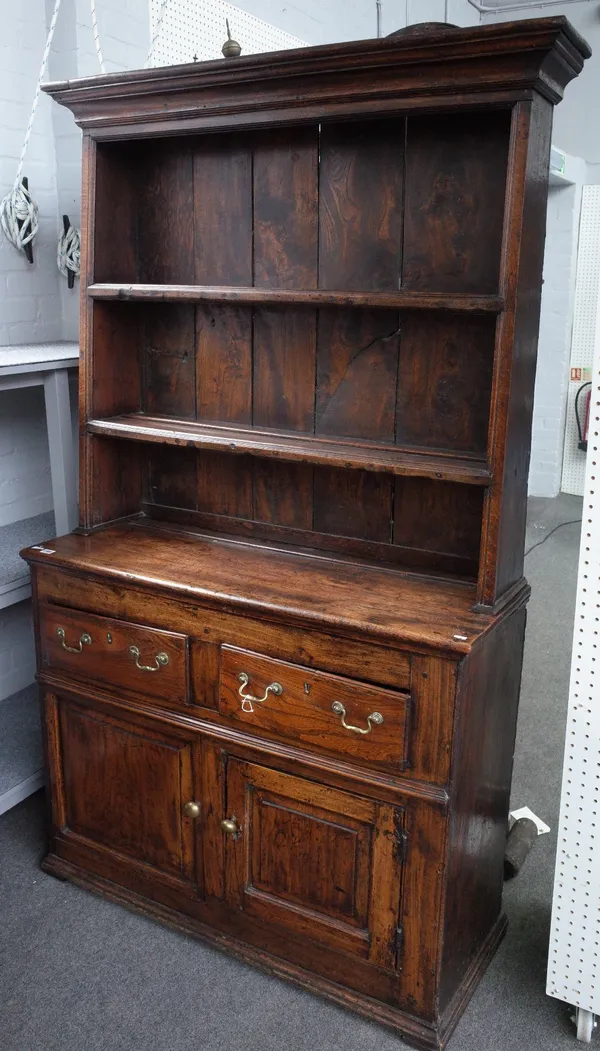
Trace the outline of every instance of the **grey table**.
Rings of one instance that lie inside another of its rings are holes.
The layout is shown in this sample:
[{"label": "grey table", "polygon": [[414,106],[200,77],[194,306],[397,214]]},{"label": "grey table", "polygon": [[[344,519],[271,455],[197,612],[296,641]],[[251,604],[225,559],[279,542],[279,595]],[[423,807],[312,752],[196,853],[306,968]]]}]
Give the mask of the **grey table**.
[{"label": "grey table", "polygon": [[[64,342],[0,348],[0,393],[32,386],[43,386],[44,392],[54,510],[0,527],[0,610],[29,597],[31,593],[28,568],[18,555],[21,548],[70,531],[76,523],[77,511],[75,456],[68,381],[79,364],[78,344]],[[0,699],[0,815],[41,787],[43,782],[41,738],[36,684],[15,683],[11,695]],[[32,652],[31,670],[25,669],[23,678],[34,676],[34,661]]]}]

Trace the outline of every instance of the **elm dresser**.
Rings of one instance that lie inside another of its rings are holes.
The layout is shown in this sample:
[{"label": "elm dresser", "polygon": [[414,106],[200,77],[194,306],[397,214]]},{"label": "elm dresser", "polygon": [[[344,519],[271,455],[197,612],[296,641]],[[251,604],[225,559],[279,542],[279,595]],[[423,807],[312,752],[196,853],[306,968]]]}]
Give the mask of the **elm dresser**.
[{"label": "elm dresser", "polygon": [[30,548],[50,811],[50,840],[44,869],[170,924],[388,1026],[420,1048],[443,1048],[506,928],[501,906],[503,863],[528,587],[523,576],[525,513],[552,111],[590,51],[564,17],[467,28],[424,26],[384,38],[56,83],[44,90],[72,111],[84,135],[80,523],[73,534]]}]

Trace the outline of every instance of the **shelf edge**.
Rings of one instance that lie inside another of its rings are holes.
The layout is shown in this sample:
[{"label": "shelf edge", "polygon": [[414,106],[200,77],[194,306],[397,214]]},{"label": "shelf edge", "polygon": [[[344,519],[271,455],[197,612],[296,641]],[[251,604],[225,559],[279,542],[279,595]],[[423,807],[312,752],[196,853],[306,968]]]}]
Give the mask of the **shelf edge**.
[{"label": "shelf edge", "polygon": [[[230,430],[221,434],[191,427],[183,430],[167,420],[154,422],[151,428],[137,425],[134,417],[115,417],[106,419],[90,419],[86,426],[88,433],[127,440],[183,446],[293,462],[301,462],[403,476],[424,477],[439,481],[453,481],[464,484],[487,486],[491,483],[491,471],[481,460],[430,454],[407,453],[401,449],[353,446],[349,443],[340,446],[340,450],[326,450],[321,443],[315,442],[312,452],[294,445],[294,440],[283,436],[279,442],[275,434],[269,443],[262,432],[255,440],[248,434],[237,436]],[[310,436],[304,436],[303,443],[310,443]]]}]

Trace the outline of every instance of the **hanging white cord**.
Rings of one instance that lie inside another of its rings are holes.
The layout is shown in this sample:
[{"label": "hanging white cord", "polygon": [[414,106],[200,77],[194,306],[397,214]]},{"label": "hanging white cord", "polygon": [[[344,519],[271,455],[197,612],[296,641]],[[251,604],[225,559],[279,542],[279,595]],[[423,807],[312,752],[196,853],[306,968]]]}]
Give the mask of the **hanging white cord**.
[{"label": "hanging white cord", "polygon": [[[81,239],[80,229],[69,225],[59,237],[57,247],[57,266],[60,273],[65,277],[69,277],[69,272],[79,277],[80,273]],[[99,36],[95,0],[90,0],[91,21],[95,47],[101,72],[105,75],[106,71]],[[69,280],[69,287],[73,287],[72,280]],[[68,222],[68,216],[64,220]]]},{"label": "hanging white cord", "polygon": [[106,73],[103,56],[100,43],[97,20],[95,0],[90,0],[91,16],[92,27],[96,51],[100,68],[102,74]]},{"label": "hanging white cord", "polygon": [[60,6],[62,0],[56,0],[40,68],[35,94],[21,152],[16,175],[12,191],[0,203],[0,222],[6,238],[20,251],[24,251],[26,245],[32,242],[39,228],[39,211],[36,203],[21,182],[23,167],[39,99],[42,81],[44,77]]},{"label": "hanging white cord", "polygon": [[163,0],[156,23],[150,45],[149,51],[144,64],[144,68],[148,67],[153,54],[154,50],[162,25],[163,19],[167,9],[170,0]]}]

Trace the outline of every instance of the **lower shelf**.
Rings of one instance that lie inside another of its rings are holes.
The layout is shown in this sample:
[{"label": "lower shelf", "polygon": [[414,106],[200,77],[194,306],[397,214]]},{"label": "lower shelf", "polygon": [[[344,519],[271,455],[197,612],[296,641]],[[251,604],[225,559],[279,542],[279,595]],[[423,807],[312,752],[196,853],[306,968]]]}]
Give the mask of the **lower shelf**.
[{"label": "lower shelf", "polygon": [[38,699],[38,688],[36,684],[31,685],[0,701],[0,815],[39,789],[43,783],[43,764],[41,732]]},{"label": "lower shelf", "polygon": [[53,510],[45,513],[0,527],[0,610],[31,596],[29,568],[19,555],[19,551],[26,546],[30,546],[55,535],[55,522]]}]

